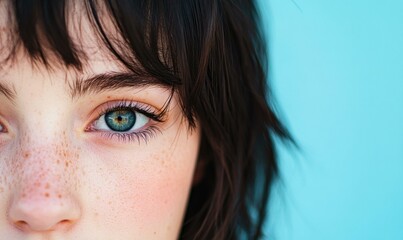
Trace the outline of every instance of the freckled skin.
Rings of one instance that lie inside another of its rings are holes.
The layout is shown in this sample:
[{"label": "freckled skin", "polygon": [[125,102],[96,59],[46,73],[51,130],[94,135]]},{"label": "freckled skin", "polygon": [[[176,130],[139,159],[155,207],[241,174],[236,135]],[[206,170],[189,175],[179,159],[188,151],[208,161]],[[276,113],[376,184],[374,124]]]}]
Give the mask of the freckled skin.
[{"label": "freckled skin", "polygon": [[[71,99],[67,82],[75,77],[66,79],[65,69],[59,69],[49,74],[44,68],[33,69],[28,60],[21,55],[15,65],[3,70],[1,80],[13,85],[16,91],[16,98],[13,104],[0,94],[0,119],[4,119],[0,124],[7,126],[7,132],[0,134],[0,239],[140,239],[176,239],[181,226],[196,163],[200,138],[200,129],[189,130],[185,122],[181,121],[182,117],[176,96],[170,105],[166,122],[153,124],[160,129],[147,142],[143,140],[130,142],[106,137],[99,132],[85,130],[96,118],[96,113],[101,105],[109,101],[129,99],[158,108],[162,107],[169,96],[169,91],[155,87],[140,89],[128,89],[112,91]],[[87,72],[96,73],[120,70],[117,66],[105,61],[90,62],[90,66]]]}]

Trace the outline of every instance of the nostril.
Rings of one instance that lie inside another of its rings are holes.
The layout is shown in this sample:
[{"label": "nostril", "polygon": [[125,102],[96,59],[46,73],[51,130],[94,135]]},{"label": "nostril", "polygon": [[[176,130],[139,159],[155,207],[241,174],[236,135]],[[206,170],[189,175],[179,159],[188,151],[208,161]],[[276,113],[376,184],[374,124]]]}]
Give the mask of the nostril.
[{"label": "nostril", "polygon": [[72,221],[67,219],[63,219],[65,220],[61,220],[58,224],[59,225],[62,227],[64,227],[71,224]]},{"label": "nostril", "polygon": [[17,228],[24,231],[28,230],[29,226],[28,226],[27,222],[23,221],[19,220],[21,221],[18,221],[14,223]]},{"label": "nostril", "polygon": [[[57,223],[51,228],[50,228],[46,230],[60,229],[58,230],[64,229],[68,229],[70,225],[71,227],[72,222],[71,220],[65,219]],[[22,231],[31,231],[33,230],[29,224],[25,221],[21,220],[20,221],[16,221],[14,224],[16,227]]]},{"label": "nostril", "polygon": [[14,224],[16,228],[20,230],[25,232],[34,231],[44,231],[61,230],[66,230],[70,228],[73,224],[73,221],[66,219],[65,219],[58,222],[51,226],[44,228],[46,227],[41,228],[37,226],[36,226],[32,223],[30,224],[27,222],[23,220],[15,221]]},{"label": "nostril", "polygon": [[34,198],[30,199],[24,198],[18,198],[10,205],[9,214],[9,221],[18,229],[25,232],[40,232],[61,230],[61,231],[70,229],[80,217],[80,210],[77,205],[70,201],[64,201],[62,205],[59,200],[51,199],[40,199]]},{"label": "nostril", "polygon": [[50,228],[47,230],[67,230],[71,227],[73,226],[73,221],[68,219],[63,219],[65,220],[62,220],[55,224]]}]

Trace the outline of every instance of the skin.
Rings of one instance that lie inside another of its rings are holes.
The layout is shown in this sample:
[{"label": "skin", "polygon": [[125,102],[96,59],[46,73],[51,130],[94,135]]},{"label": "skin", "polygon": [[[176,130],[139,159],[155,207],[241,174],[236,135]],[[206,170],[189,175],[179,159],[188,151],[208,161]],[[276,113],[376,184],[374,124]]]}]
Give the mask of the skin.
[{"label": "skin", "polygon": [[51,72],[41,65],[33,65],[21,49],[16,54],[16,61],[0,70],[0,84],[11,89],[14,97],[8,97],[0,92],[0,234],[3,239],[132,239],[176,239],[181,226],[197,159],[200,140],[200,132],[199,127],[190,130],[178,105],[178,99],[175,94],[162,123],[147,119],[147,124],[135,131],[141,132],[151,127],[159,129],[145,139],[134,137],[132,141],[109,135],[113,130],[95,129],[94,125],[105,107],[120,101],[139,103],[157,112],[162,109],[170,93],[167,89],[157,86],[123,88],[90,93],[73,97],[69,86],[77,79],[84,79],[95,74],[113,71],[120,72],[120,68],[99,52],[93,52],[82,74],[55,66]]}]

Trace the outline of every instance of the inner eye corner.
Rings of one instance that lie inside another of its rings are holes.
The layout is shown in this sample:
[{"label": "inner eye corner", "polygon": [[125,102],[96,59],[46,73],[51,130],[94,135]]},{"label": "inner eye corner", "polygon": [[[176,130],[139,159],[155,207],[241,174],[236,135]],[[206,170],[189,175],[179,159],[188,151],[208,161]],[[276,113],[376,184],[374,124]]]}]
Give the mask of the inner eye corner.
[{"label": "inner eye corner", "polygon": [[0,133],[7,133],[8,131],[4,124],[3,125],[0,121]]}]

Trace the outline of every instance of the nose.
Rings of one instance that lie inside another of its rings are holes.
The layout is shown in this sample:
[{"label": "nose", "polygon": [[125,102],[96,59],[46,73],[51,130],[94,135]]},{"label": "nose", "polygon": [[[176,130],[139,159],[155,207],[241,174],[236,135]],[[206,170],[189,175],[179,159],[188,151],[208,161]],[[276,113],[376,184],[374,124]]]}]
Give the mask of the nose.
[{"label": "nose", "polygon": [[61,230],[67,230],[73,226],[79,218],[80,213],[78,207],[71,201],[62,200],[60,196],[53,198],[47,195],[42,198],[32,198],[25,196],[20,196],[13,201],[9,210],[9,218],[13,225],[19,229],[26,232],[43,232]]},{"label": "nose", "polygon": [[80,203],[77,197],[77,178],[74,170],[71,166],[71,162],[76,162],[71,156],[67,149],[60,152],[48,147],[50,150],[45,149],[50,144],[46,144],[42,149],[38,147],[33,150],[24,150],[20,153],[16,153],[14,161],[17,165],[11,169],[13,172],[13,180],[10,184],[12,188],[6,215],[7,213],[8,222],[13,226],[26,233],[36,233],[54,231],[66,231],[72,228],[80,219],[81,211]]}]

